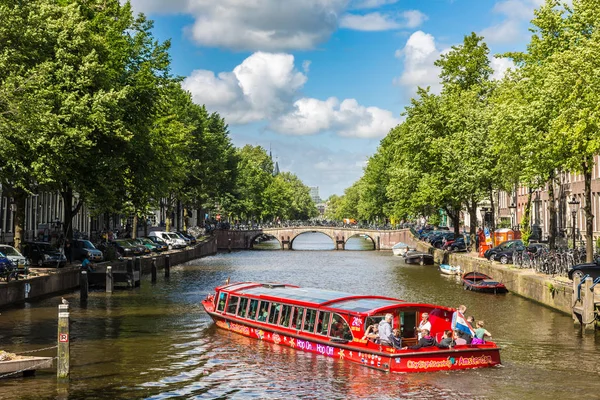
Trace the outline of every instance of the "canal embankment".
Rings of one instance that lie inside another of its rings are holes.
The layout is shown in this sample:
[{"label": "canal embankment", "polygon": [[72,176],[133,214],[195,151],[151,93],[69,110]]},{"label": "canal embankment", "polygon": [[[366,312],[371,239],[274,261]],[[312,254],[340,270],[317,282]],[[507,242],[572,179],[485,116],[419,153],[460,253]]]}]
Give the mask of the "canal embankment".
[{"label": "canal embankment", "polygon": [[[80,266],[69,266],[59,269],[41,269],[31,268],[32,274],[26,279],[21,279],[13,281],[0,283],[0,308],[8,307],[26,302],[35,301],[45,297],[52,296],[74,290],[79,288],[81,271]],[[158,269],[164,269],[167,262],[172,266],[181,264],[217,253],[217,243],[215,238],[211,237],[191,247],[180,250],[175,250],[155,255],[139,257],[135,260],[109,261],[96,264],[96,271],[105,271],[107,266],[111,266],[116,270],[120,269],[127,270],[128,264],[136,264],[133,268],[137,269],[140,276],[150,273],[154,261]]]},{"label": "canal embankment", "polygon": [[[573,311],[578,299],[578,293],[572,281],[564,277],[554,276],[538,273],[531,269],[522,269],[509,264],[505,265],[479,257],[474,253],[452,253],[434,248],[427,243],[415,240],[417,250],[432,254],[436,263],[441,263],[445,261],[449,264],[461,266],[461,273],[477,271],[486,274],[503,283],[510,292],[541,304],[566,314],[572,315],[576,319]],[[589,296],[600,298],[600,287],[595,287]],[[600,328],[600,323],[596,319],[596,328]]]}]

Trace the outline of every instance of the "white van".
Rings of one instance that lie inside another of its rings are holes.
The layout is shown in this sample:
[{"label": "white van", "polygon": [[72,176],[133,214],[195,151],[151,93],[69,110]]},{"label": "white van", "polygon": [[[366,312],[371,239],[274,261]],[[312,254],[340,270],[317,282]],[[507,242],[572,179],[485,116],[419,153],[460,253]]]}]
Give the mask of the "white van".
[{"label": "white van", "polygon": [[162,231],[153,231],[149,232],[148,236],[154,236],[159,238],[166,242],[170,249],[177,249],[186,247],[186,242],[174,233],[170,232]]}]

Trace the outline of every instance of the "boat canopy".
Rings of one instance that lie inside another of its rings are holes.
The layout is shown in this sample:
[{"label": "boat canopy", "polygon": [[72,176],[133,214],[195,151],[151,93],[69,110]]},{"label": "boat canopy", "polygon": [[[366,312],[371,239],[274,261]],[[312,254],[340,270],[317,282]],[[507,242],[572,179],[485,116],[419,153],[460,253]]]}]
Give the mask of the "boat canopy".
[{"label": "boat canopy", "polygon": [[352,294],[344,292],[313,288],[301,288],[289,285],[265,284],[256,284],[244,283],[242,284],[230,285],[223,289],[234,293],[238,295],[246,295],[258,297],[267,297],[273,300],[287,300],[298,302],[306,303],[313,306],[323,306],[358,313],[362,313],[382,308],[404,304],[404,301],[397,299],[379,296],[364,296]]},{"label": "boat canopy", "polygon": [[407,248],[409,247],[409,245],[405,243],[401,242],[400,242],[396,244],[392,247],[392,249]]}]

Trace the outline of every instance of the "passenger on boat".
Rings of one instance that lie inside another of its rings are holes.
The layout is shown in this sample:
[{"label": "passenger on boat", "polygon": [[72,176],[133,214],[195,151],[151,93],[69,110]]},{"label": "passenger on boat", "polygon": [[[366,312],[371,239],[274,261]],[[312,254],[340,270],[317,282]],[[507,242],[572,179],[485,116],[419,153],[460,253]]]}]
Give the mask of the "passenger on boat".
[{"label": "passenger on boat", "polygon": [[455,340],[456,345],[466,345],[467,343],[466,339],[464,339],[461,335],[461,331],[457,330],[455,330],[454,333],[455,337],[454,342]]},{"label": "passenger on boat", "polygon": [[268,315],[268,313],[267,309],[263,309],[261,313],[259,313],[258,320],[258,321],[265,322],[266,322]]},{"label": "passenger on boat", "polygon": [[362,339],[363,340],[371,340],[376,343],[379,343],[379,328],[378,324],[373,324],[369,326],[368,326]]},{"label": "passenger on boat", "polygon": [[484,328],[484,321],[478,321],[477,324],[477,328],[475,331],[475,336],[472,341],[471,344],[484,344],[485,342],[485,337],[490,337],[491,339],[491,333],[485,329]]},{"label": "passenger on boat", "polygon": [[[467,329],[464,325],[465,318],[463,313],[467,310],[465,305],[460,305],[454,313],[453,312],[451,327],[455,333],[457,337],[463,339],[468,344],[470,344],[473,336],[466,332],[464,329]],[[462,325],[463,325],[463,329],[457,328],[457,320],[459,319],[463,321]],[[472,322],[469,322],[469,319],[466,319],[466,321],[471,328],[472,326]]]},{"label": "passenger on boat", "polygon": [[423,331],[426,330],[429,332],[431,331],[431,324],[428,319],[429,315],[428,313],[423,313],[421,316],[421,320],[418,327],[417,328],[418,335],[418,339],[421,339],[423,336]]},{"label": "passenger on boat", "polygon": [[394,329],[393,330],[392,343],[393,347],[397,349],[401,349],[402,347],[402,340],[401,333],[400,329],[396,329],[398,328]]},{"label": "passenger on boat", "polygon": [[388,346],[392,346],[393,341],[392,337],[393,335],[392,330],[392,326],[391,324],[393,320],[393,315],[389,313],[385,315],[384,319],[380,321],[379,326],[379,336],[380,344]]},{"label": "passenger on boat", "polygon": [[451,330],[448,330],[444,331],[442,339],[437,345],[438,348],[450,348],[455,347],[456,343],[453,339]]},{"label": "passenger on boat", "polygon": [[429,330],[425,329],[422,330],[422,335],[423,335],[419,340],[417,344],[413,346],[404,347],[402,348],[403,350],[410,349],[419,349],[425,347],[431,347],[436,345],[435,337],[434,339],[430,334]]}]

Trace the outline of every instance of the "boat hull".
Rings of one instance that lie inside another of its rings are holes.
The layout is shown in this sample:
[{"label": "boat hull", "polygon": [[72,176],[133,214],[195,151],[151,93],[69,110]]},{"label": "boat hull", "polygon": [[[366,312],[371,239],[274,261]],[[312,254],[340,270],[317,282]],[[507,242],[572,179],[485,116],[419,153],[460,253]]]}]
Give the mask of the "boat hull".
[{"label": "boat hull", "polygon": [[[322,340],[312,337],[304,337],[291,332],[277,331],[261,325],[232,319],[210,311],[212,303],[203,304],[204,307],[219,328],[240,334],[244,336],[303,351],[317,354],[335,359],[354,362],[367,367],[389,372],[403,373],[408,372],[426,372],[455,370],[490,367],[500,364],[500,349],[494,344],[489,344],[473,346],[459,346],[452,350],[432,348],[428,348],[417,350],[397,350],[384,348],[371,342],[361,346],[355,345],[351,342],[345,344]],[[361,341],[356,344],[366,343]]]},{"label": "boat hull", "polygon": [[414,254],[416,255],[412,255],[406,256],[404,260],[406,264],[434,265],[434,260],[432,255],[428,254]]},{"label": "boat hull", "polygon": [[464,282],[465,290],[478,291],[476,292],[489,293],[500,294],[507,293],[508,291],[505,286],[500,287],[492,286],[486,286],[476,285],[469,283]]}]

